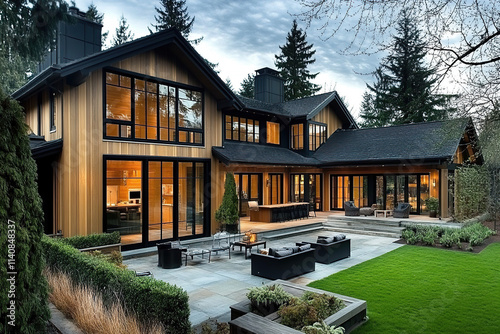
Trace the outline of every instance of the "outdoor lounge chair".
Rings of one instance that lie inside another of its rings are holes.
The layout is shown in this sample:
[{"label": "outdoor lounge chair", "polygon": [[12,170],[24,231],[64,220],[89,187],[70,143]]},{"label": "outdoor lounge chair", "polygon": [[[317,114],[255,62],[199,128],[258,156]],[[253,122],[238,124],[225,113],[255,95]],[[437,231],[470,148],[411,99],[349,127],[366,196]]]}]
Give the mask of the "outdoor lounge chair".
[{"label": "outdoor lounge chair", "polygon": [[359,208],[355,206],[353,201],[346,201],[344,204],[345,212],[345,216],[359,216],[360,214],[360,210]]},{"label": "outdoor lounge chair", "polygon": [[408,203],[398,203],[398,205],[393,211],[393,217],[396,218],[409,218],[409,214],[411,209],[411,205]]},{"label": "outdoor lounge chair", "polygon": [[214,234],[212,239],[212,243],[211,252],[215,252],[217,255],[219,251],[223,251],[227,250],[228,251],[229,259],[231,258],[231,254],[230,250],[231,244],[230,239],[231,235],[229,233],[225,232],[219,232],[215,234]]}]

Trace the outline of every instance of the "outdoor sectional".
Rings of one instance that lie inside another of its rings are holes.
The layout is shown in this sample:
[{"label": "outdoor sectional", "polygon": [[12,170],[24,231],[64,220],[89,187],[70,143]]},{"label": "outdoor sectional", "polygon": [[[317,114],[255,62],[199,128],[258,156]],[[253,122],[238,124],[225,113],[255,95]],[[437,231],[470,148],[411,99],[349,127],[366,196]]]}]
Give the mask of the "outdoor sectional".
[{"label": "outdoor sectional", "polygon": [[[251,255],[251,274],[274,280],[275,279],[286,279],[304,274],[315,270],[315,262],[314,254],[315,250],[308,245],[300,247],[298,246],[292,247],[288,247],[289,251],[276,250],[279,251],[276,257],[274,251],[271,247],[269,250],[270,255],[255,253]],[[287,255],[280,255],[279,252]],[[286,254],[291,251],[291,254]]]},{"label": "outdoor sectional", "polygon": [[351,240],[346,238],[342,235],[338,235],[333,237],[329,237],[319,236],[317,242],[308,242],[296,243],[300,246],[306,244],[310,244],[314,251],[315,261],[321,263],[325,264],[329,264],[334,262],[345,258],[350,257],[351,247]]}]

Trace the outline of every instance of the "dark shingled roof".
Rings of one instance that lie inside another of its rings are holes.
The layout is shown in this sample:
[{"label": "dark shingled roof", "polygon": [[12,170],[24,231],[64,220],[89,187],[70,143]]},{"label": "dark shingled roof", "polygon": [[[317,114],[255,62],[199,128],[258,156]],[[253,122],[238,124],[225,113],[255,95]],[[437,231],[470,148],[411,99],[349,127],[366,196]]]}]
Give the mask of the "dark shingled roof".
[{"label": "dark shingled roof", "polygon": [[38,136],[34,134],[28,134],[29,143],[33,159],[37,159],[53,155],[61,152],[63,143],[62,139],[59,139],[51,141],[46,141],[43,136]]},{"label": "dark shingled roof", "polygon": [[223,147],[213,147],[212,151],[215,157],[216,157],[224,163],[240,163],[255,164],[278,165],[309,166],[318,164],[318,161],[314,159],[305,157],[288,149],[277,146],[264,145],[235,142],[225,142]]},{"label": "dark shingled roof", "polygon": [[[279,116],[283,116],[292,118],[301,117],[305,117],[309,119],[313,117],[334,100],[337,99],[341,105],[342,102],[335,91],[321,94],[308,97],[280,103],[268,103],[253,99],[248,98],[238,95],[239,100],[244,104],[245,108],[270,113]],[[338,115],[345,119],[349,123],[356,127],[357,127],[354,120],[346,108],[342,105],[341,112],[345,115]]]},{"label": "dark shingled roof", "polygon": [[413,162],[421,162],[452,159],[471,120],[467,118],[453,120],[429,122],[395,126],[363,129],[338,130],[332,134],[325,144],[318,149],[313,156],[323,165],[370,164]]}]

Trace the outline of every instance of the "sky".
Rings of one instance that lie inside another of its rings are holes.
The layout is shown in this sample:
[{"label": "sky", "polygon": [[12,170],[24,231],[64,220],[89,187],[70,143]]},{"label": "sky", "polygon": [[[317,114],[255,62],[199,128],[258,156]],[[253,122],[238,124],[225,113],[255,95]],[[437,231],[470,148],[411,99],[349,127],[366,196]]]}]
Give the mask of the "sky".
[{"label": "sky", "polygon": [[[298,2],[291,0],[186,0],[189,15],[195,18],[190,40],[203,36],[203,40],[194,47],[202,56],[213,63],[218,63],[219,76],[224,80],[230,79],[234,90],[239,91],[241,81],[257,69],[265,67],[274,68],[275,55],[280,53],[279,46],[285,45],[287,33],[291,30],[294,14],[299,14],[302,8]],[[322,86],[321,93],[335,90],[344,100],[353,116],[357,118],[362,96],[366,88],[366,83],[372,84],[373,78],[368,74],[379,65],[382,55],[362,56],[342,56],[340,52],[351,40],[351,33],[337,34],[334,39],[325,40],[318,29],[323,22],[316,22],[306,29],[306,23],[298,20],[298,26],[307,32],[307,42],[314,45],[316,62],[308,67],[311,73],[319,73],[313,82]],[[104,13],[103,32],[109,31],[108,44],[115,34],[121,15],[125,17],[136,39],[149,34],[148,28],[154,22],[155,6],[160,6],[160,1],[118,0],[77,0],[76,5],[82,11],[86,11],[92,1],[100,13]]]}]

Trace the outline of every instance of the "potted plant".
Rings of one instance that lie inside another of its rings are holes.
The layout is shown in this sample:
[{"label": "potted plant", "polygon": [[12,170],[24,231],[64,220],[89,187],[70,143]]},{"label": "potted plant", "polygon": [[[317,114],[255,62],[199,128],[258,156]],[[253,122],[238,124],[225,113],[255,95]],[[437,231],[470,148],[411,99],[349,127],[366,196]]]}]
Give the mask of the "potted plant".
[{"label": "potted plant", "polygon": [[437,214],[439,207],[439,201],[437,198],[433,197],[429,197],[429,198],[425,200],[425,204],[427,209],[429,212],[429,216],[434,218],[438,215]]},{"label": "potted plant", "polygon": [[215,219],[224,227],[227,232],[232,233],[238,233],[239,214],[238,205],[238,200],[236,192],[236,186],[233,174],[227,172],[224,189],[224,193],[221,205],[217,210],[215,214]]},{"label": "potted plant", "polygon": [[256,312],[261,315],[265,316],[277,311],[279,307],[288,303],[292,299],[292,295],[284,290],[282,286],[277,284],[273,285],[265,285],[258,287],[250,288],[247,294],[247,298],[250,300],[252,309],[255,313]]}]

